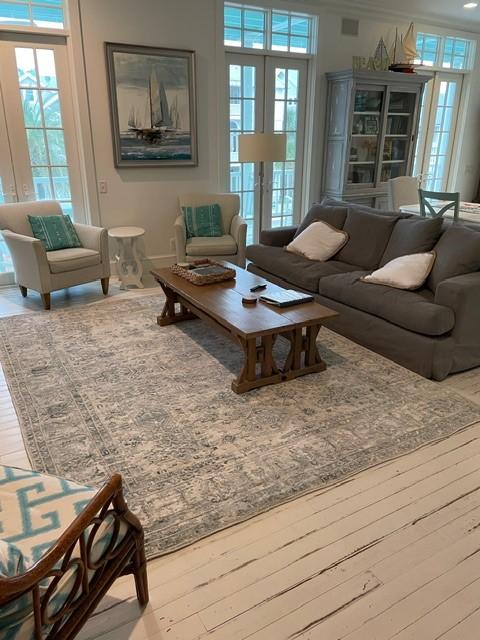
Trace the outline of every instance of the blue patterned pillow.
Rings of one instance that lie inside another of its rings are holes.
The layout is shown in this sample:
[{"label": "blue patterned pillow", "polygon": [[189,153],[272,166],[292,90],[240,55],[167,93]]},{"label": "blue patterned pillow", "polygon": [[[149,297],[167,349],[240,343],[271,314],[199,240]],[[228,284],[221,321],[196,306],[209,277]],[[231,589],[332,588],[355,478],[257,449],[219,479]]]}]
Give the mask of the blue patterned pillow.
[{"label": "blue patterned pillow", "polygon": [[221,214],[221,210],[219,204],[211,204],[195,207],[187,206],[182,208],[185,218],[185,222],[187,238],[196,237],[218,237],[223,235],[223,231]]},{"label": "blue patterned pillow", "polygon": [[35,216],[28,215],[28,217],[34,237],[40,240],[44,246],[46,251],[51,251],[70,248],[80,248],[82,245],[71,220],[68,215]]}]

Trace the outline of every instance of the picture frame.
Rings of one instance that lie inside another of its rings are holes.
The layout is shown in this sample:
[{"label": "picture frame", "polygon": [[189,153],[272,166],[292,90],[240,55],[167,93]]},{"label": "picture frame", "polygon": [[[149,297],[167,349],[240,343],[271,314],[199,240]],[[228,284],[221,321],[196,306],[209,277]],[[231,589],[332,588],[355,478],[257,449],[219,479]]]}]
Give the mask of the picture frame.
[{"label": "picture frame", "polygon": [[364,130],[365,134],[374,135],[378,134],[378,120],[375,118],[366,118],[364,126]]},{"label": "picture frame", "polygon": [[196,107],[195,51],[106,42],[105,47],[109,93],[114,159],[116,168],[127,167],[198,166]]}]

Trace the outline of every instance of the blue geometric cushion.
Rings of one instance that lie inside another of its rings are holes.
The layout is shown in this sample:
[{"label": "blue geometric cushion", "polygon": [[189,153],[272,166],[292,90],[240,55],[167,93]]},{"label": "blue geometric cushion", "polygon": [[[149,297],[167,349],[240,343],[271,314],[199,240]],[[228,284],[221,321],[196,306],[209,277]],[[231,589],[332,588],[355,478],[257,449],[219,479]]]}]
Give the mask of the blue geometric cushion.
[{"label": "blue geometric cushion", "polygon": [[213,204],[194,207],[190,206],[182,207],[184,215],[187,238],[196,237],[219,237],[223,235],[223,230],[221,212],[221,207],[217,204]]},{"label": "blue geometric cushion", "polygon": [[81,248],[82,245],[71,219],[68,215],[35,216],[29,215],[28,216],[33,235],[42,242],[46,251],[52,251],[70,248]]}]

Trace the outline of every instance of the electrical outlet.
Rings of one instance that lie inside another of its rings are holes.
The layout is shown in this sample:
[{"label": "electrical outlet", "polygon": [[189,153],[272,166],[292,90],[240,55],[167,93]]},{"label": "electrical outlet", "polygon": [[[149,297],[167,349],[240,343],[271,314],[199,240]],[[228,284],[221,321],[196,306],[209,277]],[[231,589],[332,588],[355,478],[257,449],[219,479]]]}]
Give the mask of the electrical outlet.
[{"label": "electrical outlet", "polygon": [[170,241],[170,249],[173,251],[175,251],[176,247],[175,243],[175,239],[173,238],[171,238]]},{"label": "electrical outlet", "polygon": [[470,164],[469,164],[465,166],[465,175],[473,175],[474,171],[474,166]]},{"label": "electrical outlet", "polygon": [[98,182],[99,192],[99,193],[104,194],[108,193],[108,188],[107,181],[105,180],[101,180]]}]

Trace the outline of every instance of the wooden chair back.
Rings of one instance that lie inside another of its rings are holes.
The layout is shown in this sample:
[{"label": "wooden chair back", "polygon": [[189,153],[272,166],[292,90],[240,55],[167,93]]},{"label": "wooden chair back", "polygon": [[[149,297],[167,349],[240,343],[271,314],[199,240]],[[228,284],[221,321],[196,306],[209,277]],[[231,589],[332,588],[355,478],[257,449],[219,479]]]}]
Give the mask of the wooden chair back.
[{"label": "wooden chair back", "polygon": [[[458,220],[459,216],[460,200],[460,192],[438,192],[419,189],[418,191],[420,206],[420,214],[424,217],[442,217],[448,210],[453,209],[454,211],[454,220]],[[430,200],[438,201],[447,203],[439,209],[432,204]]]}]

